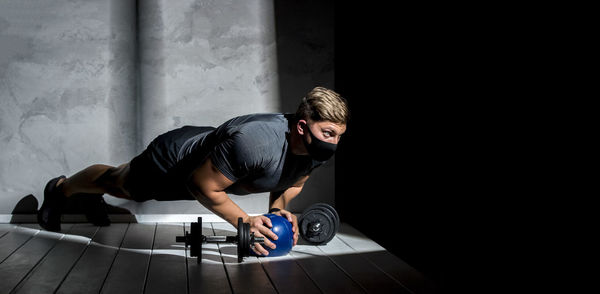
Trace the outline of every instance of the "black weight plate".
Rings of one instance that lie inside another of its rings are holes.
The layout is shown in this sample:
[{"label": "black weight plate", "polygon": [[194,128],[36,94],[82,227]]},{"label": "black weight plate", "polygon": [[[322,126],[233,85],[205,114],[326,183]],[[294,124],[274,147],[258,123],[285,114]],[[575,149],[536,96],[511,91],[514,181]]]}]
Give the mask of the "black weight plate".
[{"label": "black weight plate", "polygon": [[250,243],[251,240],[250,235],[250,227],[249,223],[244,223],[243,225],[244,227],[245,233],[244,249],[242,253],[244,257],[249,255],[250,247],[251,244]]},{"label": "black weight plate", "polygon": [[313,204],[304,210],[301,216],[300,216],[298,220],[298,224],[300,232],[299,233],[302,238],[306,241],[310,243],[314,243],[313,242],[309,240],[309,237],[307,233],[308,229],[309,221],[305,219],[315,210],[316,204]]},{"label": "black weight plate", "polygon": [[[317,208],[318,203],[316,203],[306,208],[298,220],[298,224],[300,232],[299,232],[301,237],[306,241],[310,243],[314,244],[319,241],[312,237],[313,236],[308,236],[307,231],[308,233],[308,226],[310,222],[315,220],[313,218],[315,216],[311,214],[318,209]],[[311,220],[306,220],[312,215]]]},{"label": "black weight plate", "polygon": [[198,256],[198,246],[201,246],[201,227],[199,231],[198,228],[199,224],[194,222],[192,222],[190,226],[190,234],[188,235],[189,239],[190,251],[190,256],[194,257]]},{"label": "black weight plate", "polygon": [[339,229],[340,225],[339,217],[337,214],[337,213],[334,208],[326,204],[321,204],[317,207],[320,209],[324,210],[332,218],[334,222],[334,226],[332,234],[333,235],[332,238],[333,238]]},{"label": "black weight plate", "polygon": [[202,233],[202,217],[198,217],[198,222],[196,232],[197,230],[196,238],[197,250],[197,264],[200,264],[202,260],[202,251],[203,243],[205,238],[203,234]]},{"label": "black weight plate", "polygon": [[[339,216],[336,210],[331,206],[325,203],[316,203],[306,208],[305,213],[315,210],[317,210],[321,211],[331,217],[334,221],[334,226],[332,232],[327,232],[332,234],[331,236],[327,236],[326,242],[330,241],[335,235],[339,229],[340,225],[340,221]],[[304,233],[301,229],[300,233]],[[299,219],[299,224],[301,221],[301,219]]]},{"label": "black weight plate", "polygon": [[241,217],[238,221],[237,251],[238,255],[238,262],[242,262],[244,257],[249,255],[250,247],[250,224],[242,222]]},{"label": "black weight plate", "polygon": [[245,241],[245,227],[243,223],[242,218],[238,218],[237,239],[237,248],[238,262],[242,262],[243,260],[244,255],[242,254],[244,251],[244,245],[242,245],[248,241]]},{"label": "black weight plate", "polygon": [[317,203],[316,207],[322,207],[328,209],[335,217],[335,219],[339,221],[339,216],[335,208],[328,204],[324,203]]},{"label": "black weight plate", "polygon": [[[312,244],[316,245],[325,244],[331,240],[335,234],[335,221],[333,218],[331,213],[325,210],[321,209],[310,209],[303,214],[299,223],[299,227],[300,233],[303,239]],[[310,232],[310,228],[309,226],[314,223],[320,223],[321,227],[319,232],[315,234]]]},{"label": "black weight plate", "polygon": [[303,217],[307,214],[315,210],[321,210],[321,208],[319,208],[320,203],[317,203],[313,204],[304,210],[302,214],[299,219],[299,222],[301,222]]},{"label": "black weight plate", "polygon": [[[321,210],[314,210],[309,213],[305,219],[306,229],[304,230],[305,236],[308,240],[310,242],[314,244],[326,244],[330,240],[334,233],[335,223],[331,217],[331,215]],[[320,223],[321,227],[319,232],[313,233],[309,232],[310,228],[309,227],[313,222]]]},{"label": "black weight plate", "polygon": [[317,202],[316,207],[323,208],[327,209],[332,215],[334,219],[335,223],[335,232],[336,234],[340,226],[340,219],[338,214],[336,210],[331,206],[325,203],[318,203]]}]

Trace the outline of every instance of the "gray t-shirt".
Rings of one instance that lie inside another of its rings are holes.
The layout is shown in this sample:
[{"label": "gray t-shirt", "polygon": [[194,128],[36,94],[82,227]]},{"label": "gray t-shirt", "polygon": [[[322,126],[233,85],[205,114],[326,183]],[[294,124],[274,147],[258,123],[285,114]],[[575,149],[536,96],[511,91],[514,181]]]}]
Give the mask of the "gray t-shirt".
[{"label": "gray t-shirt", "polygon": [[315,168],[323,163],[315,161],[308,156],[301,156],[292,154],[289,145],[290,125],[291,116],[282,114],[252,114],[233,118],[215,129],[205,128],[199,133],[186,139],[177,152],[177,162],[188,162],[187,168],[182,169],[187,173],[191,172],[192,168],[198,167],[208,156],[219,171],[234,183],[226,189],[227,193],[242,195],[251,193],[283,191],[298,181],[301,177],[309,174]]}]

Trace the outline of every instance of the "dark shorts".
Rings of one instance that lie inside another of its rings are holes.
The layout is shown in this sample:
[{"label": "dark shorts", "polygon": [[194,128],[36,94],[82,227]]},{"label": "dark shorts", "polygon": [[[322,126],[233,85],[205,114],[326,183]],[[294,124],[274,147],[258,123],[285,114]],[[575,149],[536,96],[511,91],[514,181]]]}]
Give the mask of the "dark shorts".
[{"label": "dark shorts", "polygon": [[[204,132],[209,132],[215,128],[209,127],[200,127],[186,126],[181,128],[164,133],[153,140],[143,152],[131,160],[130,165],[129,174],[124,184],[124,188],[129,192],[133,200],[140,202],[151,200],[165,201],[176,200],[192,200],[196,199],[187,191],[186,185],[191,167],[182,168],[183,164],[177,160],[177,155],[182,144],[190,138]],[[198,157],[192,165],[199,165]]]}]

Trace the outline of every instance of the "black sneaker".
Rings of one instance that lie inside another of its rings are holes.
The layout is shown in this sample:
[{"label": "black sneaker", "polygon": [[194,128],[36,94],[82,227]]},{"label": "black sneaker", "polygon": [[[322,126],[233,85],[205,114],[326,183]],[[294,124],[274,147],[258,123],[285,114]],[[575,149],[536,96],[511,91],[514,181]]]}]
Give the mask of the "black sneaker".
[{"label": "black sneaker", "polygon": [[110,226],[111,222],[108,216],[107,206],[103,198],[103,194],[85,194],[84,212],[89,222],[96,226]]},{"label": "black sneaker", "polygon": [[58,232],[61,230],[61,212],[62,206],[66,198],[60,189],[57,188],[56,185],[59,180],[66,178],[64,175],[53,179],[48,182],[44,190],[44,200],[42,205],[38,211],[37,217],[38,219],[38,224],[43,228],[49,231]]}]

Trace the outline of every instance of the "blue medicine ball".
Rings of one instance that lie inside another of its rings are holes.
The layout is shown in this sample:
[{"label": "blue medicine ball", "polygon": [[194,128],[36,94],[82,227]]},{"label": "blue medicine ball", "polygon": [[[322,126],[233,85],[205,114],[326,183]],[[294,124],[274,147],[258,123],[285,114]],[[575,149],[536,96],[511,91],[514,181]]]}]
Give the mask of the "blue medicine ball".
[{"label": "blue medicine ball", "polygon": [[276,249],[272,249],[266,246],[262,246],[269,252],[269,257],[278,256],[282,256],[288,254],[291,250],[293,246],[293,238],[294,234],[292,230],[292,224],[285,218],[281,216],[273,214],[266,214],[264,215],[270,219],[273,226],[271,229],[278,237],[278,240],[270,240],[276,245]]}]

